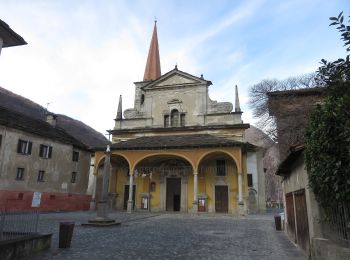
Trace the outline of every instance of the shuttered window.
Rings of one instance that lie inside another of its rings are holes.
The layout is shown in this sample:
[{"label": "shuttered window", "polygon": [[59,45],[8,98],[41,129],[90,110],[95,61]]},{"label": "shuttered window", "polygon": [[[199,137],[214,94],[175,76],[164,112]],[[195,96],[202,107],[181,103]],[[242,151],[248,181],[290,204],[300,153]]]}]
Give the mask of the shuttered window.
[{"label": "shuttered window", "polygon": [[32,146],[32,142],[24,140],[19,139],[17,149],[17,153],[24,154],[28,155],[31,154]]},{"label": "shuttered window", "polygon": [[40,157],[45,158],[51,158],[52,156],[52,147],[50,146],[41,144],[40,146],[39,155]]}]

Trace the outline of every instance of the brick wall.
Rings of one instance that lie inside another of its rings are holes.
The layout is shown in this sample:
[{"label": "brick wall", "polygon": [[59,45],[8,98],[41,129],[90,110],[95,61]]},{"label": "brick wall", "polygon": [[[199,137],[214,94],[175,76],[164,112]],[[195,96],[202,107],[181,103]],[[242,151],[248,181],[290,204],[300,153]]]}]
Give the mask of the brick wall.
[{"label": "brick wall", "polygon": [[41,200],[40,207],[36,208],[31,207],[33,195],[33,191],[14,191],[0,190],[0,210],[15,211],[26,211],[30,210],[49,211],[74,211],[89,210],[89,204],[91,200],[91,195],[77,194],[62,193],[52,192],[43,192],[41,196]]}]

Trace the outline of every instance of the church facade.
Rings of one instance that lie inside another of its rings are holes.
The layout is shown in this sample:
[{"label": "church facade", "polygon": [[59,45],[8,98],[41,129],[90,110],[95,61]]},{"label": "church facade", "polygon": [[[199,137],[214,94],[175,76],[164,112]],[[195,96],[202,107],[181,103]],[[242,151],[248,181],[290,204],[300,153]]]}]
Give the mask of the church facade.
[{"label": "church facade", "polygon": [[[133,108],[122,110],[122,98],[120,97],[114,129],[109,131],[112,136],[109,182],[109,191],[115,208],[130,212],[134,210],[195,212],[217,212],[239,214],[245,214],[249,209],[249,203],[258,203],[249,197],[250,192],[248,183],[252,181],[247,173],[247,158],[252,156],[258,148],[246,142],[244,136],[244,131],[250,126],[242,122],[237,86],[235,90],[235,105],[229,102],[219,102],[211,100],[208,94],[209,87],[212,83],[201,76],[197,77],[180,70],[176,66],[173,70],[161,75],[160,63],[156,24],[155,24],[143,81],[135,82],[135,96]],[[98,198],[102,185],[102,176],[105,154],[102,149],[96,155],[95,173],[97,177],[96,192]]]}]

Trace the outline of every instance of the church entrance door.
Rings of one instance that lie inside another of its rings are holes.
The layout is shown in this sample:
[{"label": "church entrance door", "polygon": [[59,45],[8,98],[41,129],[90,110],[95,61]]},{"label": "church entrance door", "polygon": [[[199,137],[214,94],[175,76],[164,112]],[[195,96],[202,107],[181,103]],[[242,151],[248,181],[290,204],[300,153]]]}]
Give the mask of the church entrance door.
[{"label": "church entrance door", "polygon": [[181,178],[167,178],[166,185],[166,210],[169,211],[180,211],[181,203]]},{"label": "church entrance door", "polygon": [[224,213],[228,213],[228,186],[215,186],[215,211],[218,212]]}]

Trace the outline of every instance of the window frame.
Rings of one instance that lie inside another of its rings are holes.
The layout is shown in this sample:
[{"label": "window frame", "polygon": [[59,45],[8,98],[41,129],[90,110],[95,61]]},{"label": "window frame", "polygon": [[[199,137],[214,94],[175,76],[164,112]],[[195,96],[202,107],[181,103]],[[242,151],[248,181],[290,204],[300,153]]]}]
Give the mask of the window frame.
[{"label": "window frame", "polygon": [[19,181],[23,181],[24,180],[24,176],[25,168],[21,167],[17,167],[17,170],[15,180]]},{"label": "window frame", "polygon": [[247,173],[247,183],[248,187],[254,187],[253,178],[253,174],[249,173]]},{"label": "window frame", "polygon": [[171,111],[170,118],[170,123],[171,127],[179,127],[180,125],[180,111],[179,113],[178,109],[174,109]]},{"label": "window frame", "polygon": [[40,157],[46,159],[48,159],[52,158],[52,150],[53,150],[52,146],[41,144],[40,143],[39,156]]},{"label": "window frame", "polygon": [[77,151],[73,151],[72,157],[72,161],[74,162],[78,162],[79,160],[79,152]]},{"label": "window frame", "polygon": [[32,147],[32,142],[27,140],[19,139],[18,141],[17,148],[17,152],[18,154],[27,155],[31,155]]},{"label": "window frame", "polygon": [[164,128],[180,127],[184,127],[185,125],[185,121],[186,113],[182,112],[175,108],[176,109],[172,109],[170,113],[168,113],[164,114],[163,119],[164,117]]},{"label": "window frame", "polygon": [[38,172],[37,182],[44,182],[44,178],[45,172],[46,171],[40,170]]},{"label": "window frame", "polygon": [[226,167],[226,160],[222,159],[217,159],[216,162],[216,176],[218,177],[222,177],[227,176]]},{"label": "window frame", "polygon": [[77,179],[77,172],[72,172],[71,177],[70,183],[71,182],[72,183],[76,183]]}]

